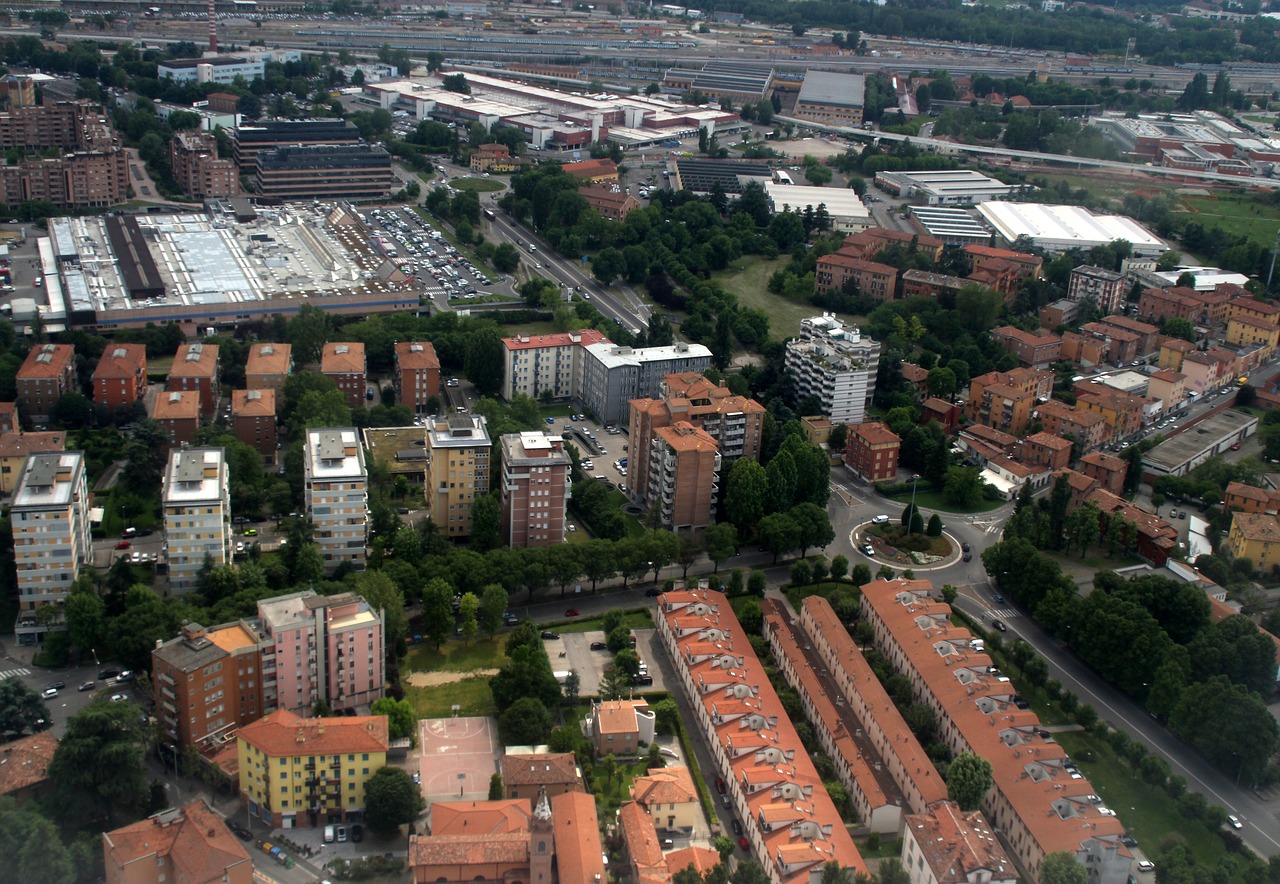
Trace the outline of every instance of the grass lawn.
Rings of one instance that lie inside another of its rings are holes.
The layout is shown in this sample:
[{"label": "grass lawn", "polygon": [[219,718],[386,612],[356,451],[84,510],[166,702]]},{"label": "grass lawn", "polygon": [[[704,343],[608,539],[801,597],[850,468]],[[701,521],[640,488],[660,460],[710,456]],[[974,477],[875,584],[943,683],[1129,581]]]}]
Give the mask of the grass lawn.
[{"label": "grass lawn", "polygon": [[453,716],[453,705],[459,705],[459,716],[482,716],[495,714],[497,710],[488,683],[488,677],[481,676],[466,679],[448,684],[424,688],[405,685],[405,695],[414,708],[417,718],[440,718]]},{"label": "grass lawn", "polygon": [[[791,258],[783,257],[770,261],[757,256],[747,256],[733,264],[728,272],[720,275],[719,280],[726,290],[735,294],[743,307],[763,310],[770,318],[770,334],[773,339],[784,339],[795,334],[802,319],[819,314],[821,310],[806,302],[791,301],[768,291],[767,286],[769,278],[773,273],[786,267]],[[857,319],[851,315],[837,314],[841,319],[856,323]]]},{"label": "grass lawn", "polygon": [[1221,837],[1202,823],[1189,821],[1178,812],[1172,800],[1163,790],[1141,781],[1104,741],[1084,732],[1071,732],[1054,735],[1056,739],[1079,765],[1082,772],[1094,786],[1104,803],[1113,810],[1149,856],[1156,852],[1162,840],[1171,835],[1184,840],[1201,868],[1212,868],[1225,850]]},{"label": "grass lawn", "polygon": [[1105,545],[1090,547],[1089,553],[1082,558],[1078,552],[1064,553],[1046,550],[1045,554],[1057,560],[1064,569],[1086,569],[1091,572],[1106,569],[1113,570],[1141,563],[1141,559],[1135,555],[1121,553],[1114,557],[1107,554]]},{"label": "grass lawn", "polygon": [[[560,633],[579,633],[603,629],[603,619],[599,617],[593,617],[568,621],[558,624],[542,624],[554,626]],[[622,625],[628,628],[652,628],[654,625],[651,613],[648,608],[625,610]]]},{"label": "grass lawn", "polygon": [[1181,196],[1181,202],[1193,211],[1195,219],[1206,226],[1218,225],[1231,234],[1242,235],[1265,247],[1272,244],[1277,226],[1280,222],[1280,207],[1263,205],[1243,197],[1230,194],[1217,194],[1210,196]]},{"label": "grass lawn", "polygon": [[484,637],[469,645],[459,640],[446,641],[438,651],[429,643],[412,647],[407,656],[405,670],[422,672],[442,670],[460,672],[467,672],[479,669],[499,669],[505,661],[504,648],[505,638],[500,636],[492,639]]},{"label": "grass lawn", "polygon": [[456,189],[483,193],[494,192],[506,189],[506,185],[502,181],[491,178],[462,178],[453,180],[450,184]]},{"label": "grass lawn", "polygon": [[604,764],[597,760],[594,766],[594,775],[592,783],[594,789],[598,815],[603,819],[612,819],[616,811],[624,801],[630,800],[630,790],[632,782],[636,777],[645,775],[648,771],[646,759],[631,763],[617,763],[613,776],[606,781]]},{"label": "grass lawn", "polygon": [[503,325],[503,335],[510,337],[521,335],[535,336],[556,334],[560,332],[559,327],[552,321],[534,322],[519,324]]},{"label": "grass lawn", "polygon": [[[977,506],[970,508],[958,507],[946,500],[941,492],[929,491],[918,491],[915,496],[916,506],[922,509],[956,513],[980,513],[995,509],[1003,505],[1006,501],[982,499]],[[904,493],[888,497],[888,499],[904,504],[909,504],[913,497],[909,490]]]}]

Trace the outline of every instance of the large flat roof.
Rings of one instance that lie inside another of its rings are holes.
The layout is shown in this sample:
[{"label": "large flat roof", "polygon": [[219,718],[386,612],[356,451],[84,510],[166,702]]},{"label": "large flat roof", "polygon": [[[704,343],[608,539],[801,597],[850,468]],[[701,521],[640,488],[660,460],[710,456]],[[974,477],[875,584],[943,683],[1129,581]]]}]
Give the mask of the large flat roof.
[{"label": "large flat roof", "polygon": [[814,70],[805,73],[797,103],[810,102],[833,105],[844,105],[852,107],[863,107],[865,94],[865,76],[858,74],[851,74]]},{"label": "large flat roof", "polygon": [[809,205],[816,210],[819,205],[825,205],[830,216],[838,218],[870,218],[870,211],[853,189],[780,184],[768,180],[764,185],[766,192],[773,204],[775,211],[782,211],[784,206],[800,211]]},{"label": "large flat roof", "polygon": [[977,210],[1007,242],[1012,243],[1021,236],[1028,236],[1038,245],[1050,251],[1064,251],[1072,247],[1088,248],[1122,239],[1130,242],[1136,254],[1159,254],[1167,250],[1168,246],[1153,233],[1134,220],[1122,215],[1098,215],[1078,206],[988,201],[980,204]]},{"label": "large flat roof", "polygon": [[1243,430],[1258,424],[1258,418],[1243,412],[1228,409],[1193,425],[1156,446],[1144,455],[1143,462],[1162,472],[1174,473],[1209,448],[1214,447]]},{"label": "large flat roof", "polygon": [[222,448],[190,448],[171,452],[165,475],[164,504],[217,500],[221,498],[221,492],[226,483],[224,454]]},{"label": "large flat roof", "polygon": [[19,476],[12,500],[13,506],[32,507],[65,506],[71,502],[76,474],[82,465],[84,455],[80,452],[52,452],[29,455]]}]

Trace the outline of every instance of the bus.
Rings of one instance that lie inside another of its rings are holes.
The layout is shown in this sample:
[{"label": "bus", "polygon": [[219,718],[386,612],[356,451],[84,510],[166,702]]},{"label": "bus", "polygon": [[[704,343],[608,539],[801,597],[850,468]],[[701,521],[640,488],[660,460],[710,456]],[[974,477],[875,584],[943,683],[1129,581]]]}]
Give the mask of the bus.
[{"label": "bus", "polygon": [[485,208],[483,211],[483,215],[489,222],[495,221],[496,217],[492,209]]}]

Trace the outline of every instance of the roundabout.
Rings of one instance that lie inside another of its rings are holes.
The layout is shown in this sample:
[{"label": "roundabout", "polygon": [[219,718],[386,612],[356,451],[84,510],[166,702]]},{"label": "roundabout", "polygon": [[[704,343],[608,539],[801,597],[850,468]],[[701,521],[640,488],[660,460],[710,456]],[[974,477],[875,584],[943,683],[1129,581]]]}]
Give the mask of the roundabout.
[{"label": "roundabout", "polygon": [[[849,537],[850,544],[873,565],[888,565],[896,568],[909,569],[916,573],[949,568],[961,562],[965,553],[960,542],[944,530],[936,537],[919,534],[904,533],[893,521],[878,524],[873,521],[868,521],[855,526],[851,531]],[[911,538],[913,546],[926,547],[919,550],[909,550],[893,544]],[[872,529],[887,529],[888,537],[872,533]],[[945,543],[945,552],[940,548]]]}]

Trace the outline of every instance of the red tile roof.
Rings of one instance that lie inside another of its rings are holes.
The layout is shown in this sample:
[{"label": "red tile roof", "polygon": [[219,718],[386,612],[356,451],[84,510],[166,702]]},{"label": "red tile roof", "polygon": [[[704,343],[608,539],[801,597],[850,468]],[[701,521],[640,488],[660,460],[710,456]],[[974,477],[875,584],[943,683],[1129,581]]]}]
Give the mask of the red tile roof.
[{"label": "red tile roof", "polygon": [[865,444],[872,445],[900,443],[901,439],[883,423],[874,421],[855,425],[850,428],[851,433],[861,439]]},{"label": "red tile roof", "polygon": [[328,342],[323,347],[321,359],[321,373],[326,374],[360,374],[366,371],[365,353],[365,345],[361,342]]},{"label": "red tile roof", "polygon": [[291,345],[279,343],[262,343],[253,345],[250,350],[245,371],[246,375],[285,375],[289,372],[291,363]]},{"label": "red tile roof", "polygon": [[252,865],[249,854],[239,840],[230,832],[221,816],[214,812],[203,799],[198,799],[177,810],[168,810],[131,825],[103,834],[104,855],[109,877],[127,864],[150,857],[168,857],[174,866],[175,880],[197,884],[211,884],[224,881],[224,874],[235,867]]},{"label": "red tile roof", "polygon": [[276,392],[273,388],[263,390],[232,390],[232,414],[237,417],[272,416],[276,415]]},{"label": "red tile roof", "polygon": [[906,830],[915,841],[931,871],[930,880],[943,884],[963,884],[975,880],[1012,882],[1019,878],[1017,870],[981,813],[977,811],[963,812],[954,802],[944,801],[930,808],[926,813],[906,817]]},{"label": "red tile roof", "polygon": [[553,796],[550,800],[557,862],[560,881],[588,884],[605,881],[603,851],[594,796],[581,792],[569,792]]},{"label": "red tile roof", "polygon": [[523,336],[504,338],[502,342],[505,349],[509,351],[514,350],[534,349],[571,346],[575,345],[584,347],[598,343],[607,343],[608,339],[599,331],[592,329],[583,329],[578,331],[544,335]]},{"label": "red tile roof", "polygon": [[67,365],[74,357],[74,349],[72,345],[48,343],[32,347],[17,374],[18,379],[52,378],[61,375],[66,369]]},{"label": "red tile roof", "polygon": [[635,778],[631,788],[631,796],[634,800],[647,807],[660,804],[671,804],[695,802],[699,799],[688,768],[680,766],[651,770],[647,775]]},{"label": "red tile roof", "polygon": [[429,342],[415,342],[405,341],[395,344],[395,354],[397,365],[403,370],[440,369],[440,362],[433,344]]},{"label": "red tile roof", "polygon": [[58,746],[58,739],[47,731],[13,740],[0,746],[0,795],[8,795],[36,785],[46,780],[48,767]]},{"label": "red tile roof", "polygon": [[180,346],[175,356],[170,369],[169,377],[215,378],[217,374],[219,355],[219,348],[217,344],[189,343]]},{"label": "red tile roof", "polygon": [[528,799],[503,799],[487,801],[433,802],[431,812],[431,831],[433,835],[491,835],[515,832],[528,832],[532,805]]},{"label": "red tile roof", "polygon": [[61,451],[65,450],[66,432],[56,431],[24,432],[20,431],[0,433],[0,458],[22,457],[34,453]]},{"label": "red tile roof", "polygon": [[387,716],[370,716],[315,718],[302,718],[287,710],[278,710],[263,718],[242,727],[237,737],[271,757],[369,752],[386,752],[389,746],[388,721]]},{"label": "red tile roof", "polygon": [[531,754],[505,755],[500,762],[503,784],[508,787],[515,785],[571,785],[579,782],[575,755],[571,753],[533,753]]},{"label": "red tile roof", "polygon": [[105,379],[118,378],[133,379],[146,362],[146,349],[144,344],[109,344],[98,362],[93,375],[95,379],[101,378]]}]

